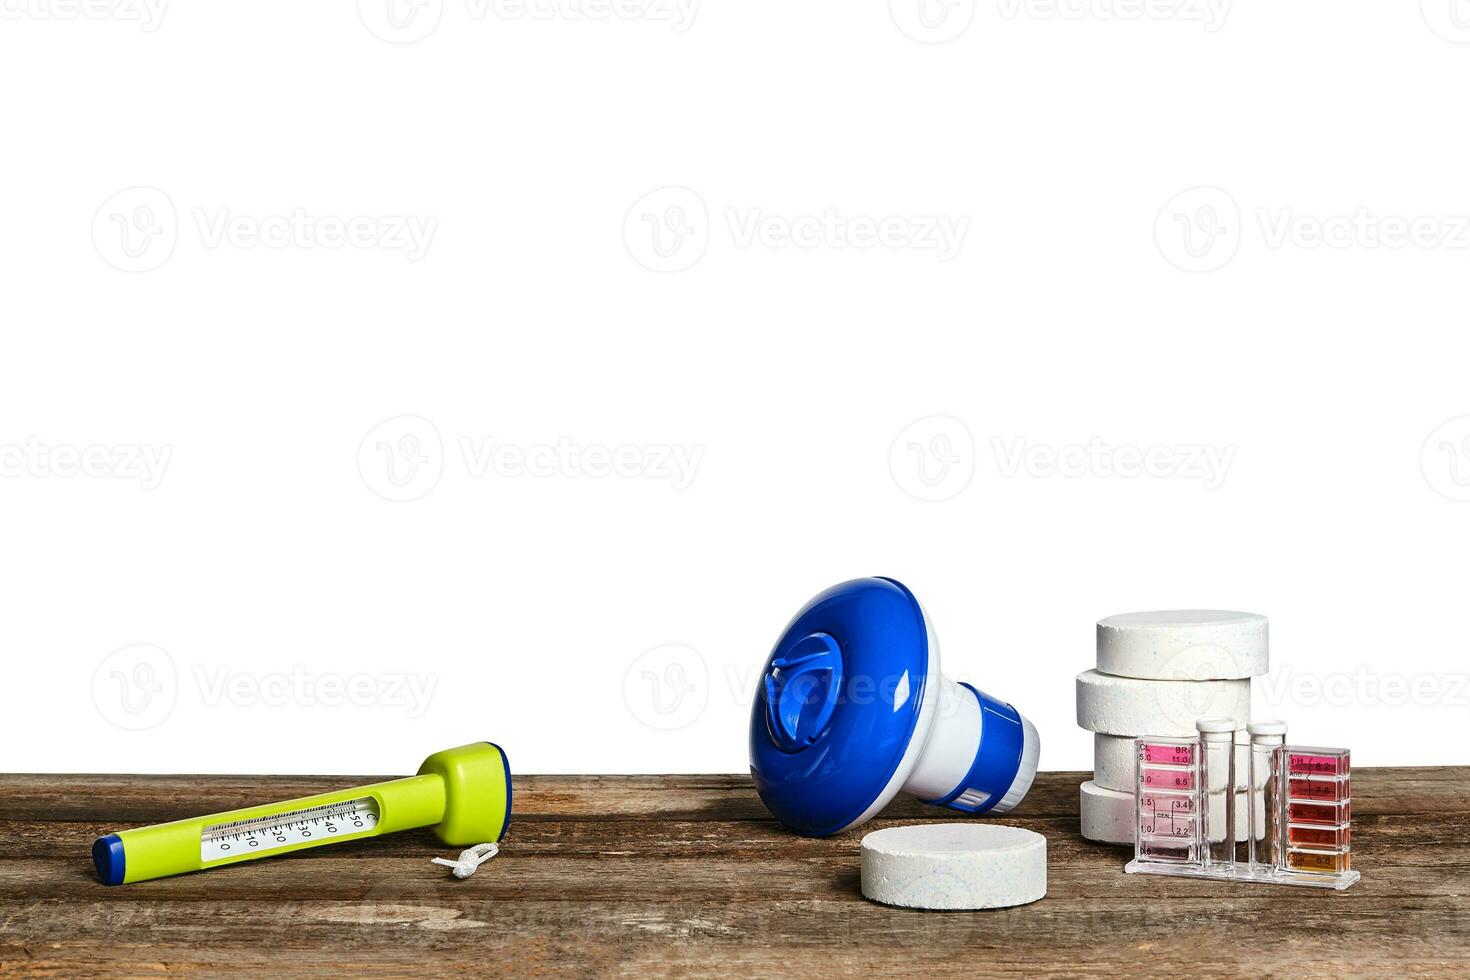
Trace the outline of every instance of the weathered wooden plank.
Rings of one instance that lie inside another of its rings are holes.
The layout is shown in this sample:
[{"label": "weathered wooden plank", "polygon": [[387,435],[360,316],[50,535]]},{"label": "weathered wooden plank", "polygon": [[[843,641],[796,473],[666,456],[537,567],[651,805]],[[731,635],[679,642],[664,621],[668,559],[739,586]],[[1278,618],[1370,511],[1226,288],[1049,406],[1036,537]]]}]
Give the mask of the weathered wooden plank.
[{"label": "weathered wooden plank", "polygon": [[[207,977],[228,975],[413,977],[434,976],[542,976],[554,973],[577,976],[654,976],[727,977],[733,974],[766,977],[888,977],[977,975],[1007,977],[1065,976],[1081,978],[1130,976],[1146,958],[1150,967],[1176,975],[1207,977],[1264,976],[1320,977],[1373,976],[1377,960],[1363,959],[1364,948],[1324,940],[1295,942],[1290,952],[1229,950],[1203,964],[1196,950],[1126,947],[1057,965],[1045,946],[976,951],[942,949],[868,950],[859,947],[815,949],[772,943],[719,949],[653,941],[633,941],[617,946],[579,945],[573,941],[550,938],[532,946],[489,943],[437,952],[427,961],[416,952],[384,950],[367,959],[323,950],[282,948],[254,951],[217,951],[151,945],[102,951],[85,964],[39,951],[12,952],[0,945],[0,961],[10,975],[29,977],[151,976],[164,974]],[[1395,976],[1432,977],[1463,975],[1464,961],[1457,957],[1406,951],[1388,966]]]},{"label": "weathered wooden plank", "polygon": [[[0,774],[0,820],[49,820],[96,821],[120,828],[356,786],[393,776],[123,776]],[[521,821],[575,817],[582,820],[650,819],[671,820],[770,820],[747,776],[550,776],[530,775],[514,777],[515,819]],[[1356,769],[1353,786],[1355,814],[1401,810],[1404,801],[1422,798],[1438,812],[1470,812],[1470,783],[1463,768],[1440,767],[1405,769]],[[1019,813],[1028,817],[1075,816],[1078,809],[1078,784],[1091,773],[1054,772],[1041,774]],[[893,819],[933,819],[935,809],[903,796],[883,813]]]},{"label": "weathered wooden plank", "polygon": [[[261,899],[125,904],[83,901],[39,902],[19,908],[1,904],[7,923],[0,941],[79,950],[136,941],[143,935],[160,945],[259,948],[284,940],[311,948],[368,949],[419,946],[426,949],[452,948],[465,942],[569,936],[594,944],[650,937],[700,945],[743,945],[753,940],[814,948],[855,944],[875,948],[933,945],[972,949],[1035,945],[1042,938],[1050,951],[1079,955],[1124,937],[1131,942],[1171,945],[1185,936],[1196,951],[1231,948],[1243,941],[1315,936],[1383,943],[1390,949],[1418,946],[1437,955],[1470,958],[1466,902],[1422,899],[1389,907],[1372,902],[1294,901],[1279,905],[1268,897],[1232,902],[1202,897],[1172,899],[1166,907],[1119,907],[1119,898],[1069,898],[1061,892],[1025,909],[999,909],[991,914],[935,915],[878,907],[854,894],[835,897],[808,888],[732,902],[702,891],[671,902],[666,892],[641,895],[630,888],[603,899],[571,894],[559,902],[445,895],[444,890],[410,884],[380,887],[356,899]],[[1272,927],[1271,917],[1282,917],[1288,929]]]},{"label": "weathered wooden plank", "polygon": [[93,879],[86,850],[95,834],[147,822],[355,784],[363,778],[0,776],[0,974],[41,976],[163,973],[220,974],[241,968],[278,975],[396,975],[565,972],[585,975],[670,973],[846,976],[981,971],[998,975],[1239,974],[1466,973],[1470,963],[1470,770],[1418,769],[1355,772],[1355,847],[1364,882],[1345,893],[1122,875],[1126,850],[1093,846],[1077,837],[1076,786],[1084,774],[1044,774],[1021,812],[1005,820],[1049,836],[1049,894],[1035,906],[982,913],[922,914],[873,905],[859,895],[857,841],[865,830],[920,819],[955,819],[945,812],[904,802],[861,831],[817,842],[790,835],[769,819],[744,777],[516,777],[516,818],[502,854],[469,881],[455,882],[426,860],[447,851],[426,830],[318,849],[212,872],[106,890]]},{"label": "weathered wooden plank", "polygon": [[[661,820],[587,821],[573,819],[514,821],[505,842],[506,854],[614,855],[740,857],[756,854],[800,856],[828,853],[850,853],[863,834],[884,827],[920,822],[917,818],[893,819],[886,814],[856,831],[818,841],[783,832],[773,821]],[[1470,848],[1470,813],[1449,812],[1429,823],[1418,813],[1354,814],[1355,841],[1360,855],[1381,856],[1400,849],[1434,847],[1434,861],[1453,859],[1459,849]],[[95,836],[124,828],[111,823],[21,820],[0,822],[0,862],[21,858],[51,859],[84,858]],[[1077,817],[1016,817],[998,818],[992,822],[1024,827],[1048,836],[1052,863],[1093,858],[1122,861],[1129,850],[1102,847],[1077,837]],[[440,855],[446,848],[427,829],[389,835],[369,841],[334,845],[332,851],[302,851],[294,858],[313,860],[330,853],[381,856]],[[923,820],[941,822],[952,819],[932,807]],[[1423,862],[1426,853],[1420,850],[1408,856]]]},{"label": "weathered wooden plank", "polygon": [[[524,949],[546,940],[573,940],[573,948],[617,948],[649,940],[676,945],[709,964],[737,950],[774,945],[790,950],[861,949],[867,958],[891,951],[947,950],[951,956],[972,956],[982,950],[1008,957],[1030,948],[1054,965],[1094,961],[1123,962],[1146,951],[1151,965],[1185,966],[1194,957],[1197,972],[1209,972],[1209,966],[1273,955],[1272,940],[1286,947],[1275,954],[1309,965],[1298,956],[1309,951],[1332,958],[1351,956],[1365,963],[1385,963],[1387,956],[1466,961],[1464,914],[1421,909],[1380,910],[1345,927],[1341,909],[1277,908],[1268,901],[1245,908],[1218,909],[1219,903],[1202,898],[1170,907],[1169,914],[1133,909],[1122,913],[1114,902],[1046,902],[1020,910],[941,916],[879,908],[863,902],[793,896],[767,905],[730,907],[722,902],[578,901],[562,909],[507,901],[465,904],[420,894],[401,894],[355,903],[211,902],[206,908],[169,907],[167,917],[118,914],[102,902],[55,910],[65,923],[23,922],[38,934],[26,942],[53,955],[124,947],[146,934],[153,945],[180,950],[269,950],[274,947],[331,952],[341,962],[366,962],[378,955],[417,949],[421,963],[432,964],[468,945],[483,951]],[[1270,928],[1271,916],[1290,917],[1289,934]],[[98,934],[79,935],[75,917],[83,917]]]},{"label": "weathered wooden plank", "polygon": [[[223,897],[233,901],[294,901],[306,895],[323,900],[357,901],[383,890],[421,892],[426,900],[447,901],[458,896],[488,901],[512,898],[553,902],[596,899],[725,900],[731,903],[771,901],[795,895],[859,898],[856,854],[800,858],[748,857],[735,861],[658,857],[573,858],[553,855],[496,859],[466,884],[429,865],[426,857],[287,857],[101,891],[84,859],[0,862],[0,902],[21,904],[40,895],[53,902],[95,901],[118,906],[163,902],[205,902]],[[1053,865],[1049,870],[1049,901],[1076,898],[1097,899],[1200,898],[1249,906],[1348,908],[1381,899],[1444,897],[1449,905],[1460,907],[1467,891],[1470,860],[1446,863],[1424,854],[1417,863],[1363,862],[1365,880],[1346,894],[1151,876],[1123,876],[1121,856],[1098,862]]]}]

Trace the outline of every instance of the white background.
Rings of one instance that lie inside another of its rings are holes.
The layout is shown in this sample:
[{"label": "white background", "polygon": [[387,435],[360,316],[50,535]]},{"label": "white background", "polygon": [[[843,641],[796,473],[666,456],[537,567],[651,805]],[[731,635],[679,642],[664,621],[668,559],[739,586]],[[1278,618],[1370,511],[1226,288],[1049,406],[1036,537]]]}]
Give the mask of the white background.
[{"label": "white background", "polygon": [[742,771],[755,672],[791,613],[820,588],[857,575],[890,574],[911,585],[937,621],[947,672],[1013,702],[1040,727],[1044,768],[1090,769],[1091,737],[1074,726],[1073,675],[1092,664],[1094,620],[1133,609],[1211,606],[1270,615],[1274,672],[1256,710],[1290,719],[1297,738],[1352,747],[1358,764],[1470,763],[1464,610],[1470,525],[1470,333],[1467,329],[1470,4],[1452,1],[1244,3],[1114,0],[811,3],[620,0],[618,7],[427,0],[390,21],[385,0],[323,4],[4,0],[0,30],[3,352],[0,356],[0,596],[5,770],[399,772],[445,746],[493,738],[525,772]]}]

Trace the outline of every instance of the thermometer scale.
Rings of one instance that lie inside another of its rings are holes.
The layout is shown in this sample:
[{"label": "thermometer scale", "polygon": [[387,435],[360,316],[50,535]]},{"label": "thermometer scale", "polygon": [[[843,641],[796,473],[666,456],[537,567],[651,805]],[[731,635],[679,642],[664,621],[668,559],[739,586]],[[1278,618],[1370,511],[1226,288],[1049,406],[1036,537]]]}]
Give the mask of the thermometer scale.
[{"label": "thermometer scale", "polygon": [[378,822],[378,805],[372,797],[363,797],[345,802],[301,809],[261,818],[242,820],[204,827],[201,841],[201,860],[206,863],[243,854],[264,854],[296,844],[322,843],[328,840],[343,840],[371,834]]},{"label": "thermometer scale", "polygon": [[479,742],[435,753],[424,762],[416,776],[129,830],[97,838],[92,853],[98,876],[104,884],[117,885],[217,867],[321,845],[429,826],[445,844],[460,846],[500,840],[508,826],[512,799],[509,764],[503,751],[493,743]]}]

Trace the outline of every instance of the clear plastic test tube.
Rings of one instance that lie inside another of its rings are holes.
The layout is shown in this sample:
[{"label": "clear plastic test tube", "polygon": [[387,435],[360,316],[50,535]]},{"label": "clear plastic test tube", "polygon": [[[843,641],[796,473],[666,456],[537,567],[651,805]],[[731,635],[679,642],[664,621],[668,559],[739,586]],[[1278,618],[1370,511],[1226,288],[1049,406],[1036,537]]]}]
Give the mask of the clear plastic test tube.
[{"label": "clear plastic test tube", "polygon": [[1268,873],[1278,868],[1281,862],[1280,847],[1281,780],[1278,772],[1273,771],[1277,764],[1275,749],[1285,743],[1286,723],[1278,720],[1250,722],[1250,786],[1249,790],[1250,822],[1249,855],[1250,869],[1253,873]]},{"label": "clear plastic test tube", "polygon": [[1234,803],[1235,779],[1235,721],[1228,719],[1202,719],[1195,722],[1200,735],[1202,761],[1202,811],[1206,866],[1233,867],[1235,863],[1235,810]]}]

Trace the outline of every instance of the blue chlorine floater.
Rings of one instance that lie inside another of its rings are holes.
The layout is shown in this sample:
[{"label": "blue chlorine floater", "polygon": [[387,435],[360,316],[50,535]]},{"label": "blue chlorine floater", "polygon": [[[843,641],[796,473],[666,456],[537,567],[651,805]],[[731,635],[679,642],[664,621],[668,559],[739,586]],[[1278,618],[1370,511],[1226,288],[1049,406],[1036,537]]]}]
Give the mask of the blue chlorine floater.
[{"label": "blue chlorine floater", "polygon": [[972,814],[1002,814],[1014,808],[1027,794],[1037,769],[1040,739],[1033,725],[1008,704],[940,674],[939,652],[931,624],[914,595],[897,580],[874,577],[845,582],[820,593],[798,612],[775,645],[765,665],[753,708],[750,732],[751,771],[763,802],[784,825],[806,836],[823,837],[855,827],[873,817],[902,790],[926,802]]}]

